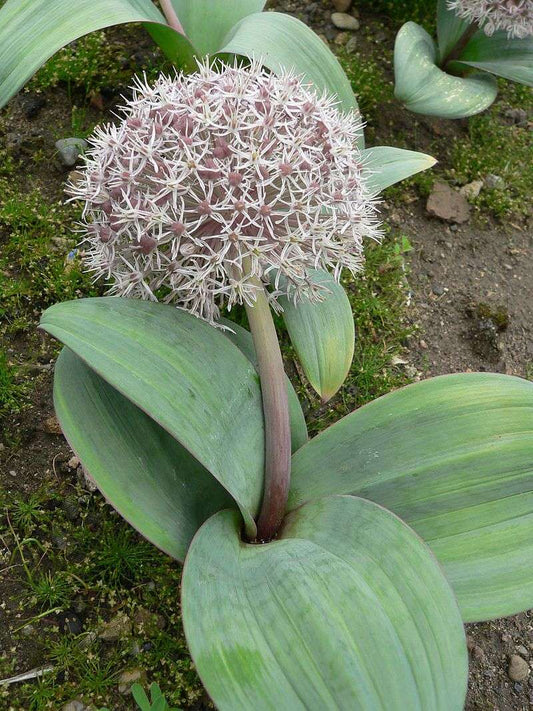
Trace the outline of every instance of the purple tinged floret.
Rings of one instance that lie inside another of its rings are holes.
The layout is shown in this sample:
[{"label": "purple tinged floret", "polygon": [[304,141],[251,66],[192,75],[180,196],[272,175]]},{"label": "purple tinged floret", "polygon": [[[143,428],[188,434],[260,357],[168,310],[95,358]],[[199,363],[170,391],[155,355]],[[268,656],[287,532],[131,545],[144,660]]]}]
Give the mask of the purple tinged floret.
[{"label": "purple tinged floret", "polygon": [[533,35],[533,0],[448,0],[448,7],[460,17],[470,22],[477,22],[488,36],[499,30],[506,31],[509,37],[522,39]]}]

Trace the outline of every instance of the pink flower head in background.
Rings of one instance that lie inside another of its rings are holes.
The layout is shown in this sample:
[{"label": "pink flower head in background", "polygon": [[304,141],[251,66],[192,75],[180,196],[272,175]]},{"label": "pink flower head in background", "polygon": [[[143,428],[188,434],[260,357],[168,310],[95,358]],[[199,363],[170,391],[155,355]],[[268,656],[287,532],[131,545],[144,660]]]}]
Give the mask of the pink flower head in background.
[{"label": "pink flower head in background", "polygon": [[341,114],[332,98],[320,97],[293,74],[270,75],[256,61],[247,69],[219,64],[218,71],[203,63],[192,76],[160,77],[152,87],[139,80],[120,123],[96,129],[81,180],[70,187],[71,195],[84,201],[85,262],[98,278],[105,277],[113,294],[171,302],[213,323],[219,317],[221,306],[254,301],[260,282],[273,284],[270,300],[275,308],[278,296],[321,298],[320,288],[310,281],[310,268],[328,268],[339,278],[344,266],[353,273],[361,270],[363,238],[380,238],[375,212],[375,202],[364,185],[360,152],[355,144],[363,129],[357,116]]},{"label": "pink flower head in background", "polygon": [[486,34],[490,36],[497,30],[505,30],[510,38],[523,38],[533,35],[533,0],[448,0],[448,7],[453,10],[460,17],[470,22],[478,22]]}]

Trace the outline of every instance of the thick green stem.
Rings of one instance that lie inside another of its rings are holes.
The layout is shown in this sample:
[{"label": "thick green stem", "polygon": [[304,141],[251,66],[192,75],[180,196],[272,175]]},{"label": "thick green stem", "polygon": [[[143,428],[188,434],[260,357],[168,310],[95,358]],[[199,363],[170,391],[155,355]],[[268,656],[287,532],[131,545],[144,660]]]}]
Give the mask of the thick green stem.
[{"label": "thick green stem", "polygon": [[276,332],[264,287],[258,283],[257,298],[253,306],[246,306],[246,310],[255,348],[261,385],[265,430],[265,470],[264,491],[260,514],[257,522],[258,528],[257,538],[261,541],[271,540],[276,534],[285,513],[290,479],[291,443],[287,388],[282,358]]},{"label": "thick green stem", "polygon": [[440,66],[445,72],[448,65],[453,61],[459,58],[464,49],[470,40],[479,29],[478,23],[474,22],[469,25],[456,44],[453,46],[440,63]]}]

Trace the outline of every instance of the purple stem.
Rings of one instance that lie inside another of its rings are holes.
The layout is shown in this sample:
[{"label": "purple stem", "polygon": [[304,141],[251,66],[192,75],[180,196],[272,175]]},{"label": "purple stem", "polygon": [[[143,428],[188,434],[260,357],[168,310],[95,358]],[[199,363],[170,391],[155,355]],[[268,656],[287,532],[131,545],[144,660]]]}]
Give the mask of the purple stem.
[{"label": "purple stem", "polygon": [[186,36],[182,25],[181,24],[172,4],[172,0],[160,0],[161,8],[164,14],[167,21],[168,25],[184,36]]},{"label": "purple stem", "polygon": [[474,22],[470,24],[454,46],[450,50],[440,63],[440,67],[445,71],[449,63],[459,58],[469,41],[479,29],[478,22]]},{"label": "purple stem", "polygon": [[255,348],[261,385],[265,430],[265,474],[263,499],[257,524],[258,528],[257,539],[263,543],[275,537],[285,513],[290,480],[291,441],[286,378],[280,348],[267,297],[263,286],[258,281],[257,299],[253,306],[245,305]]}]

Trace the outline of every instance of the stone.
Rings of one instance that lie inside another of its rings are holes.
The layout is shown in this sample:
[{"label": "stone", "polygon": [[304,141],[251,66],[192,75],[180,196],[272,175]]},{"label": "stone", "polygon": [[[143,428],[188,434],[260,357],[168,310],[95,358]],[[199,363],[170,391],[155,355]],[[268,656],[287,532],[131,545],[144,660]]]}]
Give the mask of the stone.
[{"label": "stone", "polygon": [[59,422],[56,417],[52,415],[46,419],[43,425],[43,428],[46,433],[56,435],[61,435],[62,431]]},{"label": "stone", "polygon": [[67,465],[70,469],[75,469],[79,466],[80,462],[79,458],[77,456],[73,456],[68,460]]},{"label": "stone", "polygon": [[426,206],[427,211],[430,215],[451,223],[458,224],[466,223],[470,216],[470,206],[465,197],[446,183],[437,180],[428,198]]},{"label": "stone", "polygon": [[78,138],[66,138],[56,141],[55,146],[58,152],[59,159],[62,165],[67,168],[73,168],[76,164],[80,155],[87,149],[89,144],[86,140]]},{"label": "stone", "polygon": [[359,20],[352,16],[346,13],[340,12],[335,12],[331,14],[331,20],[334,26],[342,30],[355,31],[359,29],[360,25]]},{"label": "stone", "polygon": [[137,668],[135,669],[129,670],[122,672],[118,679],[118,691],[123,694],[130,694],[132,685],[137,682],[142,683],[146,677],[146,673],[142,670]]},{"label": "stone", "polygon": [[165,621],[162,616],[143,607],[139,607],[135,612],[133,619],[133,625],[136,632],[142,635],[153,636],[159,631],[163,630],[165,626]]},{"label": "stone", "polygon": [[528,114],[526,110],[521,108],[510,108],[505,112],[505,116],[509,119],[510,123],[515,124],[519,126],[526,126],[528,122]]},{"label": "stone", "polygon": [[81,487],[92,493],[97,490],[97,486],[94,480],[86,470],[83,466],[79,466],[77,470],[77,480]]},{"label": "stone", "polygon": [[113,617],[109,622],[105,623],[98,635],[101,640],[108,641],[115,641],[130,636],[132,632],[132,622],[125,613],[120,613]]},{"label": "stone", "polygon": [[471,200],[476,198],[480,193],[484,185],[483,180],[475,180],[465,185],[460,188],[459,193],[467,199]]},{"label": "stone", "polygon": [[529,666],[526,660],[525,660],[520,656],[515,654],[511,656],[509,661],[508,672],[509,678],[513,681],[517,682],[524,681],[529,675]]},{"label": "stone", "polygon": [[358,42],[356,36],[352,35],[345,45],[345,50],[349,53],[353,53],[356,51]]},{"label": "stone", "polygon": [[87,708],[84,703],[76,699],[63,705],[61,711],[86,711]]},{"label": "stone", "polygon": [[352,3],[352,0],[333,0],[333,5],[337,13],[345,13],[349,10]]},{"label": "stone", "polygon": [[346,44],[350,36],[348,32],[342,31],[337,34],[334,40],[334,44],[339,45],[337,46],[342,46]]},{"label": "stone", "polygon": [[516,650],[517,654],[523,657],[525,657],[529,656],[529,652],[527,648],[522,645],[517,645]]},{"label": "stone", "polygon": [[432,293],[437,296],[441,296],[445,293],[446,289],[442,286],[438,284],[434,284],[432,287]]},{"label": "stone", "polygon": [[492,190],[502,190],[506,188],[506,184],[502,177],[494,174],[489,174],[485,176],[483,181],[486,188]]}]

